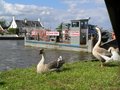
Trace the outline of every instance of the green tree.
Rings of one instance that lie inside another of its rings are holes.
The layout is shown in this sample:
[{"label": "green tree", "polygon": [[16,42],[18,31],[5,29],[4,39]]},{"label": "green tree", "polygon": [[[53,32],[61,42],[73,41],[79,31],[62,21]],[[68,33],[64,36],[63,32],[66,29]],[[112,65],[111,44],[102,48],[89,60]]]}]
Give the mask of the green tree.
[{"label": "green tree", "polygon": [[56,29],[57,31],[62,32],[62,22]]},{"label": "green tree", "polygon": [[5,27],[7,27],[6,22],[6,20],[1,19],[0,21],[0,25],[4,28]]},{"label": "green tree", "polygon": [[59,32],[59,36],[57,36],[57,40],[59,43],[60,39],[62,39],[62,24],[64,23],[62,23],[55,29]]},{"label": "green tree", "polygon": [[17,34],[17,32],[18,28],[9,28],[8,32],[10,33],[8,34]]}]

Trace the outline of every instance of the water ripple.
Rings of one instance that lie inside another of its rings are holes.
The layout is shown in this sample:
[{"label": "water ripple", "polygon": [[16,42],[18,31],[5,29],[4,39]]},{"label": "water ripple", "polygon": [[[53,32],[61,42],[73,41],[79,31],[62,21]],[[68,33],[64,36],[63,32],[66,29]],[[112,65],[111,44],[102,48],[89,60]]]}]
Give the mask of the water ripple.
[{"label": "water ripple", "polygon": [[[1,40],[0,43],[0,52],[1,50],[0,55],[0,71],[4,70],[8,70],[16,68],[25,68],[33,65],[37,65],[37,64],[39,61],[41,57],[39,54],[39,50],[40,48],[29,47],[25,47],[24,45],[24,41],[22,40],[10,40],[12,41],[8,40]],[[93,59],[93,56],[91,54],[82,52],[65,51],[55,50],[51,50],[45,49],[46,57],[46,63],[51,62],[49,61],[57,60],[57,59],[60,55],[64,57],[62,58],[67,62],[73,62],[81,60],[84,60]]]}]

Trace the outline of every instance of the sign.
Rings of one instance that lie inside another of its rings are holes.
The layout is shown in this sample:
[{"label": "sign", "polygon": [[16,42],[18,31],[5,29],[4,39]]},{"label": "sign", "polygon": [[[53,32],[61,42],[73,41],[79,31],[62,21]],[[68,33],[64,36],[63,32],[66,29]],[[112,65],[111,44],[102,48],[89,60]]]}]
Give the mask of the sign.
[{"label": "sign", "polygon": [[71,31],[70,34],[70,36],[80,36],[80,32],[78,31]]},{"label": "sign", "polygon": [[31,35],[37,35],[37,33],[34,29],[31,33]]},{"label": "sign", "polygon": [[59,36],[59,32],[55,31],[47,31],[46,34],[48,36]]}]

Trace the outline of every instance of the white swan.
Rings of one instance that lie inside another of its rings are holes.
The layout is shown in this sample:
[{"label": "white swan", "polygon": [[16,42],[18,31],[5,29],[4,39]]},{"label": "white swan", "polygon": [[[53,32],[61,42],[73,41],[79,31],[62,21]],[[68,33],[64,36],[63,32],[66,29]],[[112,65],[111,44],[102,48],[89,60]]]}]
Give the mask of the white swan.
[{"label": "white swan", "polygon": [[106,61],[99,55],[102,54],[100,55],[104,55],[108,56],[112,54],[105,49],[101,47],[100,48],[101,40],[101,30],[97,27],[96,26],[96,30],[98,34],[98,40],[94,47],[93,48],[92,52],[93,56],[97,58],[99,61],[100,59],[101,65],[101,67],[103,67],[103,63]]},{"label": "white swan", "polygon": [[110,57],[112,57],[114,61],[120,61],[120,57],[119,52],[117,48],[116,49],[113,47],[111,47],[107,50],[112,53],[112,56]]},{"label": "white swan", "polygon": [[105,63],[115,61],[120,61],[120,56],[117,49],[116,49],[112,47],[111,47],[107,50],[112,53],[112,56],[110,57],[100,54],[100,55],[105,61]]},{"label": "white swan", "polygon": [[42,73],[50,71],[56,71],[60,69],[64,63],[64,60],[63,60],[61,55],[58,59],[58,60],[53,61],[47,64],[45,64],[44,50],[45,49],[41,49],[40,52],[40,53],[42,56],[41,60],[40,61],[37,66],[37,73]]}]

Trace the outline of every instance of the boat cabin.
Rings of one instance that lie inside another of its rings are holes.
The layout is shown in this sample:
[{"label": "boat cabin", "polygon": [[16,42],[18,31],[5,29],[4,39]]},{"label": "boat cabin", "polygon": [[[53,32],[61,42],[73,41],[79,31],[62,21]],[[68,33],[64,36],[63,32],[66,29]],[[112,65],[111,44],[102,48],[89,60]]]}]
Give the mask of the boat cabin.
[{"label": "boat cabin", "polygon": [[70,32],[71,40],[70,38],[71,44],[80,45],[87,45],[88,39],[88,23],[89,19],[81,19],[79,20],[71,20],[71,27]]}]

